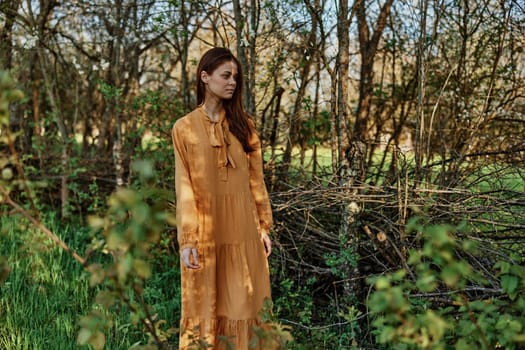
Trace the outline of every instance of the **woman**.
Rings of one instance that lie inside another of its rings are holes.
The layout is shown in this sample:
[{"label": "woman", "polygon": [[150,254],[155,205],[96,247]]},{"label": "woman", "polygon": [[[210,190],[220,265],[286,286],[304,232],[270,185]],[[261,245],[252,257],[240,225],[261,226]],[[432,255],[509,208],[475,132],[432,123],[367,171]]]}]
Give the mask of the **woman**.
[{"label": "woman", "polygon": [[182,315],[181,324],[180,349],[188,349],[191,345],[203,340],[217,349],[226,348],[228,343],[238,350],[248,350],[253,327],[259,325],[258,315],[265,299],[270,297],[270,288],[267,258],[271,252],[271,241],[268,235],[272,222],[272,217],[269,199],[264,183],[260,142],[255,132],[253,123],[244,111],[242,103],[243,75],[238,61],[227,48],[213,48],[203,55],[197,69],[197,93],[198,107],[174,124],[172,134],[175,153],[178,239],[181,252]]}]

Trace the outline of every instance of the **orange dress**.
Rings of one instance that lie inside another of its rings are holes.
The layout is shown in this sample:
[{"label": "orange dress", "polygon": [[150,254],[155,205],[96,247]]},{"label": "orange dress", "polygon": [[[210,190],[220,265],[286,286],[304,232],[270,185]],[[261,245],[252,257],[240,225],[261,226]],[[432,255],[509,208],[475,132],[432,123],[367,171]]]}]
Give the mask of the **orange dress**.
[{"label": "orange dress", "polygon": [[228,123],[223,112],[218,122],[211,122],[201,106],[175,122],[172,131],[176,165],[177,229],[180,249],[187,247],[197,247],[201,269],[193,270],[181,266],[182,304],[180,349],[198,348],[197,342],[204,341],[218,349],[227,349],[226,342],[237,350],[248,350],[253,326],[259,325],[258,315],[265,299],[270,297],[270,289],[268,264],[260,234],[268,233],[272,223],[271,207],[263,176],[261,148],[259,139],[254,132],[249,142],[255,150],[246,154],[241,144],[228,128]]}]

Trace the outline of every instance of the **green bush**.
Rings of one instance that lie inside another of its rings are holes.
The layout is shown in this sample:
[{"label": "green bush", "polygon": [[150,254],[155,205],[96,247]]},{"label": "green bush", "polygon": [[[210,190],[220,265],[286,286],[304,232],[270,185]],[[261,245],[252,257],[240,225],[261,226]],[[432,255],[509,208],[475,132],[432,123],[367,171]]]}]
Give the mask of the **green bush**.
[{"label": "green bush", "polygon": [[120,188],[108,198],[108,209],[104,216],[94,216],[89,219],[94,235],[91,251],[108,255],[106,263],[94,262],[86,267],[90,274],[90,283],[92,287],[99,286],[100,290],[96,297],[96,304],[91,313],[80,320],[80,329],[77,340],[80,345],[90,344],[94,349],[104,349],[107,330],[112,324],[112,316],[115,310],[122,309],[129,313],[132,325],[143,329],[150,338],[144,349],[165,348],[168,341],[178,331],[168,326],[165,319],[160,318],[153,308],[146,301],[147,296],[155,293],[155,289],[147,288],[147,282],[153,275],[155,245],[159,245],[167,223],[175,224],[174,215],[167,209],[169,194],[155,187],[155,174],[151,163],[146,161],[136,161],[133,167],[140,180],[136,184],[136,188]]},{"label": "green bush", "polygon": [[421,249],[410,251],[406,269],[368,279],[375,289],[367,301],[373,316],[373,332],[378,343],[386,345],[390,349],[456,349],[460,350],[475,349],[516,349],[523,348],[525,341],[525,268],[521,265],[502,260],[494,264],[494,280],[490,280],[478,273],[465,257],[478,254],[474,240],[460,240],[453,234],[463,229],[446,225],[422,226],[413,220],[407,227],[422,243]]}]

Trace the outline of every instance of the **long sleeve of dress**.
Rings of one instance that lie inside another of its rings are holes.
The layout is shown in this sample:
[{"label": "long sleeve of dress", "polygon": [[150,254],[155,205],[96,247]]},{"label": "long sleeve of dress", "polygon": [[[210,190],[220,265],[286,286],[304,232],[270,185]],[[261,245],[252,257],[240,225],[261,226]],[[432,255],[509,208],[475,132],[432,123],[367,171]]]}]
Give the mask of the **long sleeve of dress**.
[{"label": "long sleeve of dress", "polygon": [[181,125],[176,123],[172,130],[172,139],[174,148],[175,160],[175,176],[176,208],[177,232],[179,246],[181,250],[187,247],[195,247],[197,243],[199,224],[197,206],[189,169],[187,148],[183,141],[184,140]]},{"label": "long sleeve of dress", "polygon": [[250,144],[254,149],[254,150],[248,154],[249,160],[250,189],[255,202],[260,225],[261,234],[268,233],[273,223],[272,212],[269,197],[264,181],[262,153],[260,140],[255,131],[251,135]]}]

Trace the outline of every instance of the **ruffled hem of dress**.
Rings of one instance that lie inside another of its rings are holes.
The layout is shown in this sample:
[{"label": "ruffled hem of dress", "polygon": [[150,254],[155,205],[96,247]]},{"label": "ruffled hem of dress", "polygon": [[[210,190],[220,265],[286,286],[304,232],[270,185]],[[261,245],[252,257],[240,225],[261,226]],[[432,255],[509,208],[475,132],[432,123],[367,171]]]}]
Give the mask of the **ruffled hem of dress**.
[{"label": "ruffled hem of dress", "polygon": [[236,320],[232,320],[220,317],[216,319],[201,319],[185,318],[181,320],[181,332],[179,350],[195,350],[203,348],[207,345],[213,345],[213,349],[218,350],[234,349],[237,350],[261,349],[262,343],[257,336],[257,330],[262,330],[267,327],[265,324],[258,319]]},{"label": "ruffled hem of dress", "polygon": [[217,319],[206,319],[184,318],[180,322],[180,329],[179,350],[195,350],[203,348],[202,346],[211,345],[215,343],[215,335],[217,327]]}]

